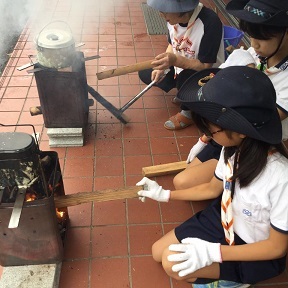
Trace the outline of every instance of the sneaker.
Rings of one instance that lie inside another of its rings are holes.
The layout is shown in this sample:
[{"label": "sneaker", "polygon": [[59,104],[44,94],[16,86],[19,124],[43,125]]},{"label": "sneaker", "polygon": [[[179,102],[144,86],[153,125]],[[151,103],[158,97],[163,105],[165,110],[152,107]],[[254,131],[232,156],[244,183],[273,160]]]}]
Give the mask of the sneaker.
[{"label": "sneaker", "polygon": [[177,97],[173,97],[171,100],[172,103],[178,105],[182,104],[181,103],[180,99],[179,101]]},{"label": "sneaker", "polygon": [[245,288],[250,287],[250,284],[237,283],[237,282],[223,280],[219,280],[211,283],[205,284],[192,284],[192,287],[195,288]]}]

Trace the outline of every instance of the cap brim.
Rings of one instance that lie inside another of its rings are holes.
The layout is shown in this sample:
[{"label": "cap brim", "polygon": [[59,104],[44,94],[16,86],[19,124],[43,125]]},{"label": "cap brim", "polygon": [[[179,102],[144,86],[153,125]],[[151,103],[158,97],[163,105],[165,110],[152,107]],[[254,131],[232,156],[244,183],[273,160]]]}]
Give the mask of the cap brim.
[{"label": "cap brim", "polygon": [[161,12],[166,13],[179,13],[186,12],[194,10],[199,3],[199,1],[191,0],[184,1],[180,2],[176,1],[158,0],[147,0],[147,5]]},{"label": "cap brim", "polygon": [[190,100],[190,96],[192,97],[194,94],[197,95],[198,90],[202,87],[198,85],[199,80],[200,80],[211,74],[216,74],[221,70],[223,70],[220,68],[209,68],[200,71],[192,75],[184,82],[176,96],[179,101],[184,102],[189,102]]},{"label": "cap brim", "polygon": [[246,0],[243,0],[245,1],[230,1],[226,6],[226,11],[230,14],[242,20],[252,23],[258,24],[262,24],[274,26],[284,26],[282,27],[288,26],[288,18],[286,12],[287,11],[281,11],[277,13],[268,19],[262,17],[256,14],[254,14],[245,10],[244,9],[245,5],[250,1]]},{"label": "cap brim", "polygon": [[191,102],[184,102],[185,106],[202,117],[226,130],[228,130],[240,133],[246,135],[251,138],[256,139],[272,144],[277,144],[281,142],[282,138],[282,128],[280,124],[279,126],[280,121],[278,113],[274,113],[269,121],[261,128],[256,128],[247,120],[240,114],[236,111],[230,108],[213,102],[203,101],[199,101],[197,95],[194,95],[194,100],[192,96]]}]

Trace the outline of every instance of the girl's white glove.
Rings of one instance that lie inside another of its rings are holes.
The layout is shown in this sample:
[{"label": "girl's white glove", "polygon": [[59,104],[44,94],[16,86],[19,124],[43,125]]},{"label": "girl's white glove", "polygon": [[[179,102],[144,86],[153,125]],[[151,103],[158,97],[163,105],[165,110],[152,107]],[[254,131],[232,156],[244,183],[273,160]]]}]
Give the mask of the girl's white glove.
[{"label": "girl's white glove", "polygon": [[143,202],[145,201],[145,197],[147,197],[160,202],[168,202],[170,198],[170,190],[166,190],[161,187],[163,186],[159,186],[158,183],[146,177],[145,177],[135,185],[138,186],[144,186],[144,188],[145,190],[138,191],[139,199]]},{"label": "girl's white glove", "polygon": [[189,153],[188,157],[186,161],[187,164],[191,163],[200,152],[206,147],[207,143],[203,141],[201,137],[200,137],[198,141],[191,149]]},{"label": "girl's white glove", "polygon": [[255,66],[257,65],[254,58],[253,57],[248,51],[243,49],[243,47],[239,48],[241,49],[236,49],[232,52],[224,63],[219,66],[219,68],[224,68],[232,66],[246,66],[250,64],[254,64]]},{"label": "girl's white glove", "polygon": [[168,247],[170,251],[180,252],[176,254],[169,255],[167,259],[171,262],[183,262],[172,266],[172,270],[175,272],[180,272],[177,274],[181,277],[187,276],[187,275],[192,273],[199,269],[203,268],[210,265],[215,262],[222,263],[222,259],[220,247],[222,245],[219,243],[212,243],[202,240],[198,238],[185,238],[178,244],[173,244]]}]

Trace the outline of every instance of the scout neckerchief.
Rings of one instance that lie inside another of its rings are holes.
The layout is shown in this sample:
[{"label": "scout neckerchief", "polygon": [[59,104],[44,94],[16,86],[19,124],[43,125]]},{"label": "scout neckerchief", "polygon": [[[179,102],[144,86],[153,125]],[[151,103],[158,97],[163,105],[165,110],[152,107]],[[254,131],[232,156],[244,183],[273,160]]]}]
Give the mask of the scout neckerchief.
[{"label": "scout neckerchief", "polygon": [[[190,46],[192,45],[191,41],[189,38],[190,35],[196,19],[201,10],[203,6],[202,2],[201,4],[200,2],[196,8],[195,8],[191,17],[189,20],[184,36],[178,38],[178,30],[179,24],[174,25],[174,41],[177,43],[175,48],[177,53],[180,53],[184,58],[185,56],[185,52],[187,45]],[[179,68],[177,67],[175,67],[175,78],[178,73]]]},{"label": "scout neckerchief", "polygon": [[238,160],[239,153],[238,150],[235,154],[234,163],[234,168],[228,158],[228,160],[226,165],[225,176],[225,185],[224,190],[222,194],[221,205],[221,220],[225,236],[226,241],[229,245],[233,245],[235,244],[234,239],[233,218],[232,207],[232,198],[234,193],[235,185],[235,180],[231,180],[233,173],[236,169],[237,164]]}]

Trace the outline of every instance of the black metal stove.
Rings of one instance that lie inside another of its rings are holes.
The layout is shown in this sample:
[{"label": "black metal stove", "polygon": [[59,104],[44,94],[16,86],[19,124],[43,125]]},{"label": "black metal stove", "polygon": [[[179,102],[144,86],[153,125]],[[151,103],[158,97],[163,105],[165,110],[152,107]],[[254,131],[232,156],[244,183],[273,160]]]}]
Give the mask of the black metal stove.
[{"label": "black metal stove", "polygon": [[88,100],[87,82],[85,64],[85,60],[83,52],[75,52],[75,58],[71,66],[66,69],[59,70],[45,67],[37,63],[34,66],[35,77],[41,106],[41,111],[43,115],[45,127],[50,128],[84,128],[88,122],[89,106],[93,105],[93,99]]},{"label": "black metal stove", "polygon": [[63,241],[68,220],[68,213],[67,208],[59,210],[55,209],[54,195],[64,195],[64,188],[57,153],[52,151],[40,151],[33,137],[29,134],[17,132],[0,133],[0,248],[0,265],[7,266],[56,263],[61,261],[63,257]]}]

